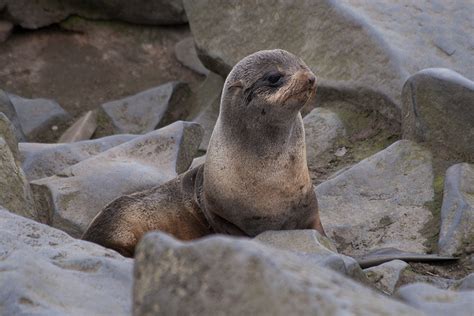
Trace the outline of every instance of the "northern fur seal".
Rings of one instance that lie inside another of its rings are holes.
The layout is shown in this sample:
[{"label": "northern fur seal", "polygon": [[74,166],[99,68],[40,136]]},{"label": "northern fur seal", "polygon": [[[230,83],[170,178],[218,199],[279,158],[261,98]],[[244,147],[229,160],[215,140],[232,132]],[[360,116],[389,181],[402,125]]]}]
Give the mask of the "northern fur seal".
[{"label": "northern fur seal", "polygon": [[94,219],[82,238],[116,250],[125,255],[132,256],[137,243],[146,231],[162,230],[180,239],[188,240],[214,233],[219,233],[246,236],[254,236],[266,230],[315,229],[325,235],[319,216],[317,202],[307,167],[303,122],[300,111],[316,90],[316,77],[301,59],[286,51],[277,49],[257,52],[246,57],[236,64],[226,79],[221,100],[220,112],[210,142],[205,163],[181,175],[175,179],[161,186],[119,198],[107,205]]}]

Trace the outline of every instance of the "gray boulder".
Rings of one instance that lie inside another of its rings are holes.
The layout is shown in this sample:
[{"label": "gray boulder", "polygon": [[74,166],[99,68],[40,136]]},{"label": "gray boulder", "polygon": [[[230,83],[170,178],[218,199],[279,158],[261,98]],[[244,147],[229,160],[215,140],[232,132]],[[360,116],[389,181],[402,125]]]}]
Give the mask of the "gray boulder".
[{"label": "gray boulder", "polygon": [[402,110],[402,126],[403,138],[427,143],[437,152],[437,156],[449,158],[459,161],[474,161],[474,82],[451,70],[435,68],[437,69],[426,69],[417,73],[409,78],[403,87],[402,96],[403,105]]},{"label": "gray boulder", "polygon": [[121,0],[66,0],[62,1],[50,0],[31,1],[25,0],[0,0],[0,10],[3,9],[7,18],[12,22],[26,28],[34,29],[61,22],[69,16],[76,15],[86,18],[107,20],[112,19],[141,24],[161,25],[178,24],[186,23],[186,16],[181,1],[165,0],[152,1],[142,0],[125,1]]},{"label": "gray boulder", "polygon": [[366,315],[400,315],[405,314],[418,315],[416,310],[379,294],[333,271],[313,264],[300,257],[287,252],[267,247],[257,242],[245,239],[220,236],[214,236],[191,242],[183,243],[161,233],[155,232],[146,235],[139,244],[136,254],[133,315],[187,315],[323,315],[356,314],[362,312]]},{"label": "gray boulder", "polygon": [[319,107],[313,110],[307,115],[303,119],[305,131],[306,149],[308,165],[319,166],[327,163],[330,158],[322,156],[329,150],[333,148],[336,145],[337,141],[344,137],[346,133],[344,125],[336,113],[335,113],[329,109]]},{"label": "gray boulder", "polygon": [[66,127],[68,123],[72,118],[59,104],[52,100],[42,99],[27,99],[12,94],[8,94],[12,103],[18,115],[18,118],[23,131],[29,141],[39,141],[46,142],[55,140]]},{"label": "gray boulder", "polygon": [[180,41],[176,44],[174,49],[175,51],[175,55],[178,60],[181,64],[202,75],[208,76],[209,70],[204,67],[198,57],[194,45],[194,41],[192,37],[188,37]]},{"label": "gray boulder", "polygon": [[442,206],[441,211],[441,226],[439,236],[438,249],[441,254],[450,255],[461,254],[469,247],[474,247],[474,164],[461,163],[451,166],[446,172]]},{"label": "gray boulder", "polygon": [[399,260],[395,260],[370,268],[364,269],[365,274],[375,287],[385,293],[390,295],[394,293],[396,285],[399,280],[401,273],[409,266],[406,262]]},{"label": "gray boulder", "polygon": [[240,59],[253,52],[264,49],[283,48],[299,56],[315,71],[320,83],[319,94],[337,90],[343,98],[348,98],[361,105],[376,109],[388,117],[400,120],[400,89],[408,76],[424,68],[441,66],[453,69],[468,77],[473,77],[472,57],[470,35],[472,28],[471,13],[474,9],[473,1],[463,0],[453,2],[433,1],[409,5],[388,0],[364,1],[359,0],[327,1],[300,1],[297,6],[291,1],[268,2],[255,6],[252,2],[244,1],[238,4],[216,0],[199,1],[185,0],[184,5],[200,58],[208,69],[225,76]]},{"label": "gray boulder", "polygon": [[14,213],[33,219],[37,220],[38,216],[30,186],[26,178],[24,173],[15,159],[10,148],[3,138],[0,135],[0,205],[7,208]]},{"label": "gray boulder", "polygon": [[81,161],[87,159],[111,148],[134,139],[137,135],[126,134],[121,135],[115,135],[92,140],[81,141],[72,143],[56,144],[34,143],[20,143],[19,148],[22,158],[22,167],[29,181],[52,176],[58,174],[64,169]]},{"label": "gray boulder", "polygon": [[22,141],[26,140],[26,138],[21,127],[17,112],[16,112],[15,108],[11,102],[9,95],[7,93],[0,89],[0,112],[4,114],[12,123],[15,129],[15,134],[18,140]]},{"label": "gray boulder", "polygon": [[133,260],[123,257],[115,252],[91,243],[74,239],[63,232],[45,225],[12,214],[0,207],[0,251],[2,260],[0,260],[0,310],[3,315],[114,315],[130,315],[131,309],[132,274]]},{"label": "gray boulder", "polygon": [[61,136],[58,141],[58,143],[68,143],[75,142],[83,140],[87,140],[91,138],[95,131],[97,127],[97,123],[98,111],[88,111],[83,115],[66,130]]},{"label": "gray boulder", "polygon": [[2,137],[7,144],[11,151],[16,161],[20,161],[20,154],[18,146],[18,142],[16,137],[15,134],[15,129],[11,122],[10,121],[6,116],[4,113],[0,112],[0,137]]},{"label": "gray boulder", "polygon": [[474,291],[452,291],[439,289],[431,285],[420,283],[416,283],[403,286],[398,290],[396,294],[401,300],[410,305],[429,315],[438,316],[452,315],[461,316],[471,316],[474,309]]},{"label": "gray boulder", "polygon": [[76,237],[81,235],[95,215],[110,202],[121,196],[150,188],[164,183],[174,178],[180,173],[186,171],[190,164],[201,140],[202,130],[197,124],[179,121],[164,128],[133,139],[65,169],[57,175],[37,180],[31,182],[32,188],[40,207],[39,211],[44,222],[61,229]]},{"label": "gray boulder", "polygon": [[472,273],[460,280],[458,282],[455,287],[458,290],[470,290],[474,291],[474,273]]},{"label": "gray boulder", "polygon": [[374,249],[391,247],[406,251],[424,253],[428,250],[425,245],[428,237],[420,232],[433,216],[426,204],[434,200],[432,160],[430,152],[407,140],[403,140],[395,143],[384,150],[364,160],[333,178],[324,182],[316,187],[316,193],[319,203],[321,220],[330,238],[334,240],[342,253],[354,256],[360,255]]},{"label": "gray boulder", "polygon": [[101,107],[112,123],[116,133],[126,133],[143,134],[154,130],[159,126],[163,126],[179,119],[183,119],[188,115],[189,109],[187,105],[184,101],[189,95],[190,91],[186,83],[175,82],[171,82],[159,86],[122,99],[105,103]]}]

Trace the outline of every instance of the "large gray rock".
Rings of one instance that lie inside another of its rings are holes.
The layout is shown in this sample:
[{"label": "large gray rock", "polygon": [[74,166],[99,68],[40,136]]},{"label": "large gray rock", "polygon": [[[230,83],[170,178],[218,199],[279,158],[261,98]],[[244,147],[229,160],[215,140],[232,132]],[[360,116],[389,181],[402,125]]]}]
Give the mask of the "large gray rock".
[{"label": "large gray rock", "polygon": [[58,143],[68,143],[75,142],[83,140],[87,140],[91,138],[95,131],[97,127],[97,123],[98,111],[88,111],[83,115],[68,128],[61,136],[58,141]]},{"label": "large gray rock", "polygon": [[133,315],[188,315],[337,315],[344,314],[385,315],[418,314],[416,310],[383,296],[348,279],[336,272],[315,265],[311,262],[287,252],[266,247],[255,241],[219,236],[214,236],[192,242],[182,243],[161,233],[154,232],[146,235],[139,244],[136,254]]},{"label": "large gray rock", "polygon": [[393,294],[394,291],[401,274],[408,266],[406,262],[399,260],[395,260],[373,267],[365,269],[364,271],[368,278],[374,285],[378,289],[387,294]]},{"label": "large gray rock", "polygon": [[440,253],[448,255],[461,254],[469,247],[474,247],[474,164],[461,163],[450,167],[446,173],[443,197],[443,202],[441,210],[441,226],[439,236],[438,249]]},{"label": "large gray rock", "polygon": [[133,139],[65,169],[58,175],[30,182],[36,198],[40,205],[39,211],[42,221],[63,230],[76,237],[81,235],[95,215],[106,205],[117,197],[153,187],[164,183],[174,178],[180,173],[186,171],[190,164],[201,140],[202,130],[197,124],[179,121],[164,128]]},{"label": "large gray rock", "polygon": [[156,0],[152,1],[142,0],[125,1],[121,0],[65,0],[61,1],[53,0],[42,0],[38,1],[20,0],[0,0],[0,12],[3,8],[6,17],[12,22],[26,28],[34,29],[60,22],[67,18],[68,16],[77,15],[87,18],[96,19],[114,19],[133,23],[157,25],[181,24],[186,22],[186,16],[181,1],[173,0]]},{"label": "large gray rock", "polygon": [[315,166],[317,166],[328,163],[329,157],[322,157],[324,153],[331,149],[336,145],[337,141],[344,137],[346,133],[345,128],[342,122],[339,118],[338,115],[329,109],[323,108],[316,108],[303,118],[305,131],[306,151],[308,164]]},{"label": "large gray rock", "polygon": [[178,82],[171,82],[159,86],[122,99],[105,103],[101,107],[113,124],[116,133],[128,133],[143,134],[155,130],[159,125],[162,126],[180,119],[184,118],[188,115],[189,109],[187,105],[184,101],[190,94],[189,88],[186,84]]},{"label": "large gray rock", "polygon": [[17,112],[16,112],[15,108],[11,102],[9,95],[7,93],[0,89],[0,112],[4,114],[12,123],[15,129],[15,134],[18,140],[18,141],[22,141],[26,140],[26,138],[21,127]]},{"label": "large gray rock", "polygon": [[264,232],[255,237],[254,240],[277,249],[288,251],[295,255],[300,256],[309,262],[310,261],[317,265],[325,267],[349,276],[354,279],[359,281],[368,283],[368,280],[361,268],[353,258],[343,255],[337,253],[337,249],[331,240],[319,234],[316,230],[306,230],[272,231]]},{"label": "large gray rock", "polygon": [[428,238],[420,232],[431,218],[432,214],[426,204],[434,198],[432,160],[430,152],[412,142],[404,140],[399,141],[382,151],[364,160],[333,178],[317,186],[316,191],[319,203],[321,220],[330,238],[334,239],[339,250],[345,254],[356,256],[377,248],[393,247],[401,250],[422,253],[427,251],[425,244]]},{"label": "large gray rock", "polygon": [[220,105],[220,100],[223,87],[224,81],[220,76],[214,73],[209,73],[205,80],[193,95],[192,102],[193,111],[189,117],[190,120],[197,123],[203,127],[204,131],[203,140],[199,148],[201,151],[206,151],[219,113]]},{"label": "large gray rock", "polygon": [[265,2],[255,6],[252,2],[242,1],[238,3],[218,0],[197,1],[184,0],[185,8],[200,58],[208,69],[224,76],[242,58],[249,54],[262,49],[283,48],[299,56],[315,71],[320,83],[319,94],[338,90],[342,98],[348,98],[363,106],[375,108],[389,117],[400,120],[400,89],[408,76],[424,68],[441,66],[453,69],[469,77],[474,77],[472,63],[471,41],[472,26],[471,13],[474,9],[473,1],[463,0],[448,3],[438,0],[414,4],[409,1],[378,0],[369,2],[362,0],[344,0],[340,1],[322,0],[317,1],[307,0],[296,3],[291,1]]},{"label": "large gray rock", "polygon": [[459,161],[474,162],[474,82],[449,69],[436,69],[423,70],[410,77],[404,85],[402,95],[403,106],[402,111],[402,126],[403,138],[428,143],[438,155],[452,158]]},{"label": "large gray rock", "polygon": [[115,252],[91,243],[74,239],[63,232],[45,225],[11,214],[0,207],[0,285],[0,310],[2,315],[79,315],[130,315],[131,309],[132,274],[133,260],[123,257]]},{"label": "large gray rock", "polygon": [[6,116],[4,113],[0,112],[0,137],[2,137],[5,141],[10,149],[16,161],[20,161],[20,154],[18,146],[18,142],[16,137],[15,134],[15,129],[11,122],[10,121]]},{"label": "large gray rock", "polygon": [[38,216],[30,186],[24,173],[15,159],[8,145],[0,134],[0,205],[19,215],[34,219],[38,219]]},{"label": "large gray rock", "polygon": [[[42,99],[27,99],[12,94],[8,94],[12,103],[18,115],[19,121],[23,131],[29,141],[52,141],[66,128],[67,124],[72,118],[59,104],[52,100]],[[56,130],[52,127],[56,125]]]},{"label": "large gray rock", "polygon": [[195,48],[194,44],[194,40],[191,36],[180,41],[176,44],[174,49],[175,51],[175,55],[178,60],[181,64],[202,75],[208,76],[209,70],[204,67],[198,57]]},{"label": "large gray rock", "polygon": [[22,167],[29,181],[52,176],[58,174],[65,168],[96,155],[111,148],[134,139],[138,135],[124,134],[122,135],[115,135],[92,140],[81,141],[72,143],[58,144],[32,143],[20,143],[19,148],[22,158]]},{"label": "large gray rock", "polygon": [[416,283],[401,287],[396,294],[401,300],[429,315],[438,316],[452,315],[461,316],[471,316],[474,309],[474,291],[452,291],[439,289],[431,285],[420,283]]}]

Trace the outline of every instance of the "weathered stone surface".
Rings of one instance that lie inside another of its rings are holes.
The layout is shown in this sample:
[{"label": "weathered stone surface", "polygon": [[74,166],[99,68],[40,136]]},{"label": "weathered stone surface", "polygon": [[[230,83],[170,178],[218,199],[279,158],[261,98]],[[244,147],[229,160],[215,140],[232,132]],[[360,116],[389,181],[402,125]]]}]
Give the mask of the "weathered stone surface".
[{"label": "weathered stone surface", "polygon": [[162,126],[180,119],[184,118],[188,115],[189,109],[184,101],[190,94],[189,88],[186,84],[178,82],[171,82],[122,99],[105,103],[101,107],[109,117],[115,129],[115,133],[126,133],[143,134],[155,130],[159,125]]},{"label": "weathered stone surface", "polygon": [[267,247],[255,241],[219,236],[214,236],[192,242],[182,243],[162,233],[153,232],[146,235],[139,244],[136,255],[133,315],[154,315],[158,314],[175,315],[191,314],[198,315],[326,315],[350,314],[381,315],[418,314],[416,310],[383,296],[332,271],[319,266],[291,253]]},{"label": "weathered stone surface", "polygon": [[193,70],[202,75],[208,76],[209,70],[204,67],[204,66],[198,57],[196,51],[194,44],[194,40],[191,36],[182,40],[175,45],[175,55],[179,62],[183,65]]},{"label": "weathered stone surface", "polygon": [[368,282],[367,278],[360,267],[354,259],[344,255],[338,254],[335,246],[331,240],[319,234],[316,230],[306,230],[272,231],[263,232],[253,239],[273,248],[289,251],[295,255],[302,256],[306,260],[349,276],[361,282]]},{"label": "weathered stone surface", "polygon": [[470,274],[458,282],[458,284],[454,287],[458,290],[470,290],[474,291],[474,273],[472,273]]},{"label": "weathered stone surface", "polygon": [[395,291],[395,287],[399,279],[401,272],[409,266],[406,262],[399,260],[394,260],[374,267],[372,267],[364,270],[365,273],[370,281],[373,283],[375,287],[384,292],[391,295]]},{"label": "weathered stone surface", "polygon": [[201,151],[206,151],[219,113],[221,93],[223,88],[224,80],[218,75],[214,73],[209,73],[202,85],[197,90],[194,94],[192,101],[193,112],[189,116],[190,120],[199,124],[203,127],[204,131],[203,140],[199,148]]},{"label": "weathered stone surface", "polygon": [[11,214],[0,207],[0,251],[1,255],[0,266],[0,310],[3,315],[125,315],[130,315],[131,307],[132,274],[133,260],[120,256],[115,252],[94,244],[72,238],[63,232],[45,225]]},{"label": "weathered stone surface", "polygon": [[438,154],[453,158],[459,161],[474,161],[474,82],[467,79],[452,70],[435,68],[422,70],[409,78],[403,87],[402,98],[403,103],[402,112],[402,126],[403,138],[429,143]]},{"label": "weathered stone surface", "polygon": [[194,168],[204,163],[206,158],[206,155],[205,155],[198,157],[194,158],[192,162],[190,167],[188,168],[190,169]]},{"label": "weathered stone surface", "polygon": [[451,166],[446,173],[443,197],[443,202],[441,210],[441,227],[439,236],[438,249],[441,254],[451,255],[463,253],[468,247],[474,247],[474,164],[461,163]]},{"label": "weathered stone surface", "polygon": [[24,173],[15,159],[8,145],[0,135],[0,205],[19,215],[34,219],[36,220],[38,217],[30,186],[26,178]]},{"label": "weathered stone surface", "polygon": [[423,253],[427,250],[424,244],[427,240],[420,232],[432,215],[426,204],[434,199],[432,160],[430,152],[407,140],[399,141],[382,151],[364,160],[335,177],[320,184],[315,190],[319,201],[321,220],[330,238],[334,240],[342,253],[354,256],[360,255],[376,248],[392,247],[402,250]]},{"label": "weathered stone surface", "polygon": [[116,0],[112,1],[108,0],[67,0],[63,1],[49,0],[32,1],[24,0],[2,0],[0,3],[0,9],[5,10],[5,16],[14,23],[26,28],[34,29],[60,22],[72,15],[78,15],[86,18],[97,19],[114,19],[133,23],[157,25],[181,24],[186,22],[186,16],[181,1],[165,0],[154,1],[140,0],[128,1]]},{"label": "weathered stone surface", "polygon": [[91,138],[95,131],[97,127],[97,121],[98,111],[88,111],[82,116],[62,134],[57,143],[68,143],[75,142],[83,140],[87,140]]},{"label": "weathered stone surface", "polygon": [[431,285],[420,283],[416,283],[401,287],[396,293],[399,298],[408,304],[420,310],[428,315],[438,316],[451,315],[467,316],[472,315],[472,311],[474,310],[474,291],[452,291],[439,289]]},{"label": "weathered stone surface", "polygon": [[18,142],[15,135],[15,129],[11,122],[10,121],[6,116],[6,115],[1,112],[0,113],[0,137],[2,137],[5,141],[10,149],[16,161],[20,161],[20,153],[18,147]]},{"label": "weathered stone surface", "polygon": [[[59,104],[52,100],[42,99],[27,99],[12,94],[8,94],[12,103],[18,115],[19,121],[23,131],[29,141],[53,141],[55,136],[59,136],[66,126],[71,117]],[[54,130],[53,126],[57,126],[56,133],[58,135],[50,136]]]},{"label": "weathered stone surface", "polygon": [[5,42],[8,38],[10,35],[13,28],[13,24],[12,23],[8,21],[0,20],[0,43]]},{"label": "weathered stone surface", "polygon": [[322,1],[301,1],[297,3],[286,1],[262,3],[258,6],[245,1],[239,3],[216,0],[200,1],[185,0],[184,5],[200,58],[209,70],[226,75],[239,60],[249,54],[262,49],[283,48],[299,56],[315,71],[321,85],[317,93],[328,93],[337,89],[342,98],[348,98],[364,106],[376,109],[388,117],[400,120],[400,89],[408,76],[424,68],[441,66],[453,69],[470,78],[474,76],[471,51],[472,41],[467,40],[472,32],[471,13],[474,9],[472,1],[464,0],[448,3],[438,0],[414,4],[408,1],[377,0],[369,2],[362,0]]},{"label": "weathered stone surface", "polygon": [[202,130],[197,124],[179,121],[164,128],[133,139],[65,169],[59,175],[31,182],[35,197],[40,205],[40,213],[42,221],[63,230],[76,237],[81,235],[95,215],[107,204],[119,196],[150,188],[161,184],[174,178],[189,167],[202,137]]},{"label": "weathered stone surface", "polygon": [[327,161],[328,160],[321,157],[327,150],[332,148],[336,144],[337,140],[345,136],[346,132],[343,124],[337,114],[326,108],[316,108],[303,118],[305,131],[306,149],[308,164],[315,165],[321,164],[321,160]]},{"label": "weathered stone surface", "polygon": [[24,141],[26,138],[21,127],[17,112],[16,112],[15,108],[11,102],[9,95],[7,93],[0,89],[0,112],[4,114],[12,123],[15,129],[15,134],[19,142],[20,141]]},{"label": "weathered stone surface", "polygon": [[424,274],[418,273],[409,267],[403,270],[402,270],[399,276],[399,281],[396,286],[399,288],[403,286],[408,284],[419,283],[424,283],[429,284],[437,288],[442,289],[455,289],[458,284],[459,286],[459,281],[455,279],[451,279],[443,277],[438,276],[432,273],[430,274]]},{"label": "weathered stone surface", "polygon": [[22,167],[29,180],[33,180],[52,176],[58,174],[65,168],[96,155],[111,148],[134,139],[138,135],[125,134],[120,135],[115,135],[92,140],[81,141],[73,143],[56,144],[34,143],[20,143],[19,148],[22,158]]}]

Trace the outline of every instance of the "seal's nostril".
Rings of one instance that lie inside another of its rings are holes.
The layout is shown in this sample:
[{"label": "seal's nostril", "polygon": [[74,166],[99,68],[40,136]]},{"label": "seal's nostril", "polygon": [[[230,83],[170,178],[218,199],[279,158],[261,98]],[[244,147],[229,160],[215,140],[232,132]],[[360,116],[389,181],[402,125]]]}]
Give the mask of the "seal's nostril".
[{"label": "seal's nostril", "polygon": [[314,85],[316,79],[314,75],[309,75],[308,78],[308,82],[311,86]]}]

